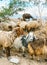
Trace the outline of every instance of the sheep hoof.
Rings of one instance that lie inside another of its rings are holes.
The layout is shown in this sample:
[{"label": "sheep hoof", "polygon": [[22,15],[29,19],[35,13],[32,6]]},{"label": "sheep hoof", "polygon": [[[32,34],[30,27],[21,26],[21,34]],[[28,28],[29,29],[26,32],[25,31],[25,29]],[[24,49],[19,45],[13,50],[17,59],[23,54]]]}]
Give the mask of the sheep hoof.
[{"label": "sheep hoof", "polygon": [[25,57],[26,57],[25,53],[22,53],[22,56]]}]

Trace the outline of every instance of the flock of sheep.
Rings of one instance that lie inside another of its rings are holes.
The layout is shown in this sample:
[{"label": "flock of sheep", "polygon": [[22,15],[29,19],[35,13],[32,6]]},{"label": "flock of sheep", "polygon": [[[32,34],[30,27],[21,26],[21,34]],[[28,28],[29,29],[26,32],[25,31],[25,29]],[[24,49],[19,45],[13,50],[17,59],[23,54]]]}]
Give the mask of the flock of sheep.
[{"label": "flock of sheep", "polygon": [[[46,25],[42,25],[42,22],[40,21],[35,20],[29,21],[28,22],[23,20],[24,21],[20,20],[16,22],[12,21],[6,22],[0,22],[0,45],[2,46],[3,50],[4,51],[5,51],[7,57],[11,55],[10,52],[10,48],[12,47],[16,47],[14,48],[18,51],[22,50],[23,53],[26,52],[26,48],[28,52],[32,57],[33,55],[38,56],[43,55],[47,55],[47,23],[44,24]],[[15,18],[15,20],[16,20],[16,19]]]}]

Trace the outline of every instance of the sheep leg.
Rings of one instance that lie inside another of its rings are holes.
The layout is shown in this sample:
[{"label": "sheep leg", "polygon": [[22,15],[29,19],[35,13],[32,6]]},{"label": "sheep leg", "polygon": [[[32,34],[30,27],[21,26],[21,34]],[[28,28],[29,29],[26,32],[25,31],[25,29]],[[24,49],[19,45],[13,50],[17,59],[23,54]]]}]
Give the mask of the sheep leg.
[{"label": "sheep leg", "polygon": [[5,53],[5,48],[3,48],[3,53]]},{"label": "sheep leg", "polygon": [[9,57],[10,55],[10,47],[6,47],[5,50],[6,48],[6,56]]},{"label": "sheep leg", "polygon": [[22,46],[22,52],[23,50],[22,56],[25,57],[26,56],[25,53],[25,48],[26,47]]}]

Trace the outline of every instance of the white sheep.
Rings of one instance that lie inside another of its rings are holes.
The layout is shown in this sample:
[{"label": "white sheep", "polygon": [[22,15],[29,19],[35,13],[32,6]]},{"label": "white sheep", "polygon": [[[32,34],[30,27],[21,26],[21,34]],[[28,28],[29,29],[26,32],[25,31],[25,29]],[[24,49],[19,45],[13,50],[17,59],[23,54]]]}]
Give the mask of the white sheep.
[{"label": "white sheep", "polygon": [[20,51],[20,49],[24,52],[25,51],[25,47],[23,46],[21,38],[23,37],[21,36],[19,37],[17,37],[14,41],[13,45],[17,51]]},{"label": "white sheep", "polygon": [[18,37],[14,40],[13,46],[15,47],[18,52],[20,49],[24,52],[28,45],[28,42],[34,41],[32,40],[35,39],[33,32],[30,32],[30,33],[26,35],[22,35]]}]

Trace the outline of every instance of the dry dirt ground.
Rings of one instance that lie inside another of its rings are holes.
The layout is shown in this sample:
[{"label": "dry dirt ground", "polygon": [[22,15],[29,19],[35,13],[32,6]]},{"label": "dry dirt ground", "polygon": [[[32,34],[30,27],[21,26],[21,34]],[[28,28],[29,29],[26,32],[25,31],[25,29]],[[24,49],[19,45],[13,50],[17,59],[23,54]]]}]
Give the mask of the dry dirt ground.
[{"label": "dry dirt ground", "polygon": [[[14,49],[12,53],[11,51],[11,56],[17,56],[20,60],[18,64],[11,63],[5,56],[0,56],[0,65],[47,65],[47,61],[41,60],[36,60],[36,57],[35,59],[31,59],[33,58],[28,54],[29,55],[26,54],[24,58],[22,53],[14,53]],[[2,53],[1,55],[3,55]]]},{"label": "dry dirt ground", "polygon": [[0,65],[47,65],[47,62],[41,61],[43,62],[32,60],[30,60],[22,57],[18,57],[20,58],[20,62],[18,64],[10,63],[10,62],[7,58],[3,57],[1,58],[0,59]]}]

